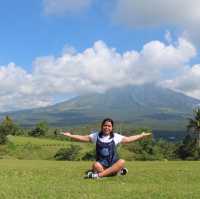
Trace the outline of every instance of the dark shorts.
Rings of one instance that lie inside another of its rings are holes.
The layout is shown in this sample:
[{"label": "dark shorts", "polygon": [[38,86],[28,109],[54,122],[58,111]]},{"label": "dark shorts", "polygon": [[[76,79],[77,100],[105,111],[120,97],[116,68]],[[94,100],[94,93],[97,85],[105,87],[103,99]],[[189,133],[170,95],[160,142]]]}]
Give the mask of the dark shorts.
[{"label": "dark shorts", "polygon": [[109,160],[103,159],[101,160],[97,160],[97,162],[98,162],[102,165],[107,168],[111,167],[112,165],[118,161],[118,159],[116,159],[111,162],[107,161]]}]

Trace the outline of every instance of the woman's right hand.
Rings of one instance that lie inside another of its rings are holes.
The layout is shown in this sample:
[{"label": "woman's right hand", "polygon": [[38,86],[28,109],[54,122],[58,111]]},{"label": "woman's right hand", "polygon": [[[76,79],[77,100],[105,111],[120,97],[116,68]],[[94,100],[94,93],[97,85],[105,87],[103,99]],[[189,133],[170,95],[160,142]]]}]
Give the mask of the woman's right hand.
[{"label": "woman's right hand", "polygon": [[72,135],[71,134],[70,132],[64,132],[63,135],[68,136]]},{"label": "woman's right hand", "polygon": [[144,137],[148,137],[152,135],[152,133],[141,132],[143,133],[140,134]]}]

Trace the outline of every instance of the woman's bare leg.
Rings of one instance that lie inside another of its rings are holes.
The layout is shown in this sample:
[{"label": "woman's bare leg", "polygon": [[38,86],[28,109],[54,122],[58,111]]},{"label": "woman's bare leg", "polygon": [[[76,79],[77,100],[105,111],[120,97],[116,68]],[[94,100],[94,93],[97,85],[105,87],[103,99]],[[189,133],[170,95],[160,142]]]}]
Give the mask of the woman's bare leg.
[{"label": "woman's bare leg", "polygon": [[115,174],[123,168],[125,163],[125,160],[121,159],[119,160],[110,167],[101,171],[98,175],[100,176],[98,177],[103,177],[108,176],[114,174]]},{"label": "woman's bare leg", "polygon": [[105,167],[101,164],[98,162],[94,162],[92,166],[92,170],[95,172],[100,173],[104,171],[105,169]]}]

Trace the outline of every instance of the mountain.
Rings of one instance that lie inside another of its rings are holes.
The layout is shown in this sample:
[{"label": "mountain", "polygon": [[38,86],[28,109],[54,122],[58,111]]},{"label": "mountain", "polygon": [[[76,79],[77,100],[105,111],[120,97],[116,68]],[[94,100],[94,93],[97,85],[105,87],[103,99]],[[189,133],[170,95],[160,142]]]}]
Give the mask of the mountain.
[{"label": "mountain", "polygon": [[21,124],[25,126],[30,126],[41,120],[46,120],[50,124],[54,126],[65,126],[69,125],[90,123],[100,121],[106,117],[110,117],[117,121],[129,122],[137,126],[143,126],[165,130],[183,128],[187,119],[191,114],[194,107],[200,104],[200,100],[195,99],[174,91],[153,85],[144,85],[140,86],[128,86],[121,88],[113,88],[102,94],[92,93],[82,96],[76,97],[70,100],[47,107],[6,113],[0,114],[0,119],[6,115],[9,115]]}]

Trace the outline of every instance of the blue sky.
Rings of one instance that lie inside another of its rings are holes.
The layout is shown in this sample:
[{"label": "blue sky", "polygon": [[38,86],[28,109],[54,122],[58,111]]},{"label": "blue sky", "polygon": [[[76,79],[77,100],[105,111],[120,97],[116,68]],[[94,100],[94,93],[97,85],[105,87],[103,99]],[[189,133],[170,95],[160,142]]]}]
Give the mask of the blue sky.
[{"label": "blue sky", "polygon": [[200,87],[198,81],[200,77],[199,52],[200,42],[199,33],[200,17],[199,13],[200,3],[196,0],[177,0],[165,2],[158,0],[144,1],[146,0],[112,0],[108,2],[104,0],[46,0],[14,1],[8,0],[1,3],[0,10],[0,25],[1,29],[0,40],[0,109],[4,111],[46,106],[65,99],[88,92],[103,92],[109,88],[122,86],[143,84],[152,82],[200,99]]},{"label": "blue sky", "polygon": [[161,27],[153,28],[131,28],[121,25],[114,24],[110,18],[103,13],[101,6],[93,10],[88,9],[78,13],[73,13],[67,14],[68,12],[64,14],[46,14],[44,10],[44,1],[24,1],[26,0],[14,1],[9,0],[4,2],[0,8],[1,26],[1,33],[0,42],[2,47],[0,50],[1,64],[6,64],[12,61],[24,67],[28,70],[31,68],[32,62],[37,56],[45,56],[50,54],[59,55],[66,44],[75,47],[78,51],[82,51],[87,48],[92,46],[95,41],[102,40],[110,46],[116,47],[119,52],[134,49],[141,49],[144,43],[156,39],[163,40],[166,29]]}]

